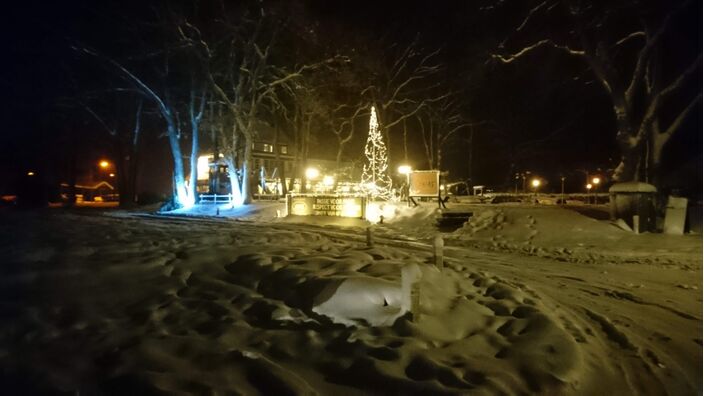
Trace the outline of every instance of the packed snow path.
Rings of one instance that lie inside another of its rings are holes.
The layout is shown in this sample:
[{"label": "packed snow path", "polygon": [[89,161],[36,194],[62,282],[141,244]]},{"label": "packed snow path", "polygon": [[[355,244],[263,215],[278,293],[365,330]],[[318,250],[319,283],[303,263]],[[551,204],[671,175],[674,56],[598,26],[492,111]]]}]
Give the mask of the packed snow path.
[{"label": "packed snow path", "polygon": [[[6,217],[0,225],[3,269],[0,279],[0,385],[30,393],[46,390],[143,394],[156,392],[270,394],[392,393],[475,394],[701,394],[702,344],[701,262],[679,265],[654,263],[580,264],[524,255],[481,251],[457,241],[446,247],[446,269],[433,268],[430,241],[396,236],[388,230],[375,231],[375,246],[369,248],[362,228],[318,227],[283,223],[258,224],[219,219],[146,218],[45,214]],[[311,309],[331,283],[354,278],[378,284],[400,284],[401,268],[414,263],[421,269],[420,315],[399,317],[391,326],[371,326],[361,317],[354,326],[338,324]]]}]

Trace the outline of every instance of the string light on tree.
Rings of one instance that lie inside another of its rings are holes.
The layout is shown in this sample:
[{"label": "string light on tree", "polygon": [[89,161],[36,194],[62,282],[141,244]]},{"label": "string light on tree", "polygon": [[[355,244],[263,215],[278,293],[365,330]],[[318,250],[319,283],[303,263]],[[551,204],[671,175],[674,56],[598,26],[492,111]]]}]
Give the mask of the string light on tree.
[{"label": "string light on tree", "polygon": [[391,191],[392,183],[390,176],[388,174],[388,159],[387,150],[381,134],[379,130],[375,108],[372,105],[369,127],[369,134],[365,146],[366,163],[364,165],[362,175],[362,189],[374,199],[388,200],[392,195]]}]

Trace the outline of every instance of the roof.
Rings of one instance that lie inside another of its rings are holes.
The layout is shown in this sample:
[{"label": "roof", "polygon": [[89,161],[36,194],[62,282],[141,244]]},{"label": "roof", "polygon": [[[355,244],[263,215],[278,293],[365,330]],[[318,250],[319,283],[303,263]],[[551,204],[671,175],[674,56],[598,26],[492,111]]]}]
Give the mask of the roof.
[{"label": "roof", "polygon": [[641,193],[645,192],[652,193],[657,192],[657,188],[653,185],[647,183],[639,182],[625,182],[623,183],[617,183],[613,185],[609,188],[609,192]]}]

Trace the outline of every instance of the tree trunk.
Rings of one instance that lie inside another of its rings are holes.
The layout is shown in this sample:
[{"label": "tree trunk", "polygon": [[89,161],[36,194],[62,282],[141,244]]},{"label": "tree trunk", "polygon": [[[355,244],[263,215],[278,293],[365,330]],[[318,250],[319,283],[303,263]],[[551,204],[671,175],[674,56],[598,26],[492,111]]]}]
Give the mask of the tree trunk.
[{"label": "tree trunk", "polygon": [[404,119],[403,122],[403,136],[404,156],[404,164],[408,165],[408,151],[407,130],[407,126],[406,119]]},{"label": "tree trunk", "polygon": [[231,184],[232,204],[235,205],[241,205],[243,200],[242,199],[242,191],[239,179],[237,172],[237,166],[236,159],[229,155],[225,155],[224,159],[227,165],[227,169]]},{"label": "tree trunk", "polygon": [[185,174],[181,147],[178,137],[176,128],[172,120],[167,120],[167,132],[174,164],[174,178],[176,199],[179,206],[184,207],[188,207],[192,206],[193,202],[185,183]]},{"label": "tree trunk", "polygon": [[252,147],[253,141],[250,130],[244,134],[245,139],[244,158],[242,165],[242,194],[244,199],[242,204],[251,204],[253,200],[253,194],[251,186],[252,175],[250,170],[253,162]]},{"label": "tree trunk", "polygon": [[189,193],[195,203],[195,199],[197,192],[197,166],[199,146],[199,124],[197,120],[191,120],[192,143],[191,147],[190,162],[190,176]]}]

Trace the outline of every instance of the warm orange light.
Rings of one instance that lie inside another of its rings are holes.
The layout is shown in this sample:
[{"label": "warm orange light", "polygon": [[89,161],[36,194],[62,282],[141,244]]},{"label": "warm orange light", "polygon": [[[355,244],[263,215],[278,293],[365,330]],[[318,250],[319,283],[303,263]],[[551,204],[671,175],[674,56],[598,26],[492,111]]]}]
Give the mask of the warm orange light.
[{"label": "warm orange light", "polygon": [[33,176],[36,174],[32,171],[28,171],[30,172],[27,172],[27,176]]},{"label": "warm orange light", "polygon": [[590,183],[586,185],[587,190],[589,190],[593,187],[591,183]]},{"label": "warm orange light", "polygon": [[114,173],[110,173],[109,176],[109,177],[113,177],[116,175]]},{"label": "warm orange light", "polygon": [[600,183],[600,179],[599,177],[595,177],[592,179],[592,183],[595,185],[598,185]]},{"label": "warm orange light", "polygon": [[99,162],[99,166],[102,168],[107,168],[109,166],[109,162],[105,160],[103,160]]}]

